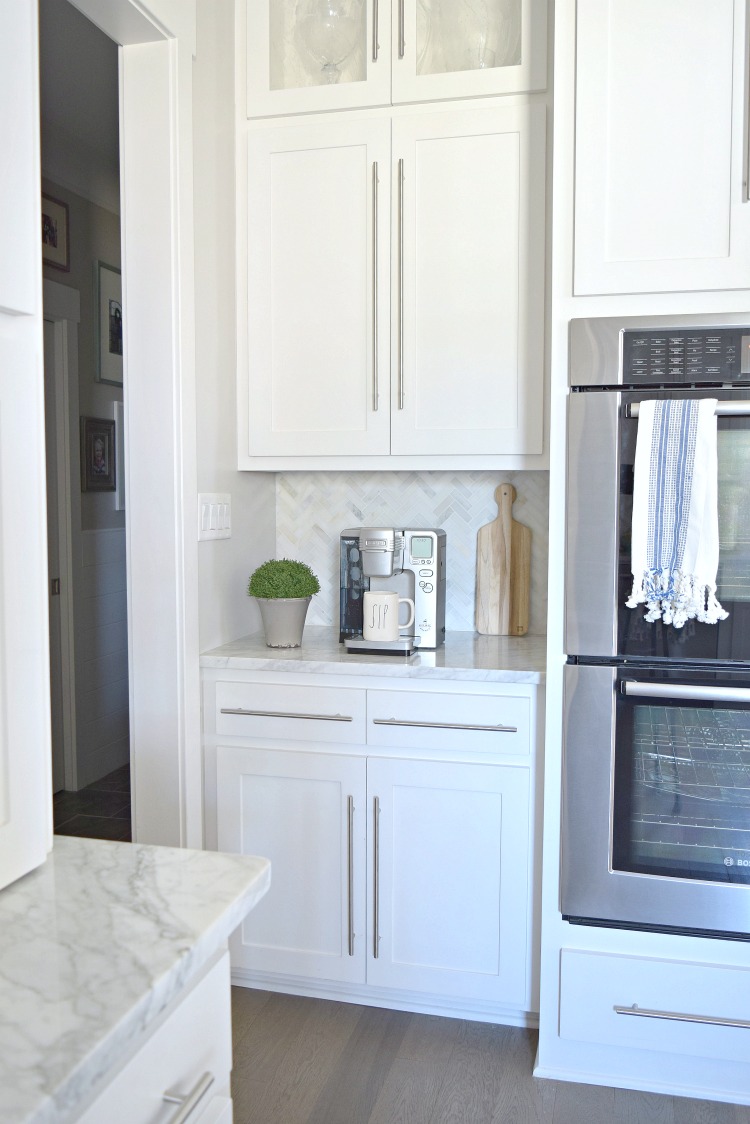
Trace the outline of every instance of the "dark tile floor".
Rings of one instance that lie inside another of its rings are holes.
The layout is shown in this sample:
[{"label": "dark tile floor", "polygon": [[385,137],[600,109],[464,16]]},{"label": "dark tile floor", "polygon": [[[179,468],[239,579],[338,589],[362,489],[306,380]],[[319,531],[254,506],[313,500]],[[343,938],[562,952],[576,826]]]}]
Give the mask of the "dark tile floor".
[{"label": "dark tile floor", "polygon": [[121,841],[131,841],[130,767],[126,765],[79,791],[62,791],[55,793],[53,798],[54,830],[56,834]]}]

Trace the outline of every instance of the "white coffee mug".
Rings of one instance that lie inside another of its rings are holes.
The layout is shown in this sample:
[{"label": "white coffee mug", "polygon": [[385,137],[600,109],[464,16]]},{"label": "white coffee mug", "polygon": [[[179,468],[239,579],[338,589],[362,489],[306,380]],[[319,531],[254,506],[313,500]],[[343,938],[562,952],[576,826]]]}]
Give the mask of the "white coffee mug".
[{"label": "white coffee mug", "polygon": [[[399,630],[413,625],[415,617],[415,608],[413,600],[399,597],[396,591],[365,591],[363,602],[363,636],[364,640],[391,642],[399,639]],[[399,606],[405,602],[410,608],[409,620],[399,624]]]}]

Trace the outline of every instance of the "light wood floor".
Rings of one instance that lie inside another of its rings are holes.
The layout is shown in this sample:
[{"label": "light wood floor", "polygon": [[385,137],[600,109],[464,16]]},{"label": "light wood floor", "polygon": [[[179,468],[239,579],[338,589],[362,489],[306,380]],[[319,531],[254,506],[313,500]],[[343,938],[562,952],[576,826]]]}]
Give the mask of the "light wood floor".
[{"label": "light wood floor", "polygon": [[233,1090],[235,1124],[750,1124],[749,1107],[536,1079],[531,1074],[536,1048],[536,1033],[519,1029],[262,992],[236,987],[232,989],[234,1052]]}]

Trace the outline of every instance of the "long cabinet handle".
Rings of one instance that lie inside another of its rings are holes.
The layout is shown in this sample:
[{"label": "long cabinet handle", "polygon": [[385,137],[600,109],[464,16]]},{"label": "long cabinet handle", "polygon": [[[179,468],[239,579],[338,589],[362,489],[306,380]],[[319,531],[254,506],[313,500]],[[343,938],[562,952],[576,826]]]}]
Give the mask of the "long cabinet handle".
[{"label": "long cabinet handle", "polygon": [[379,52],[379,7],[378,0],[373,0],[372,40],[372,61],[377,63]]},{"label": "long cabinet handle", "polygon": [[228,715],[251,716],[276,718],[341,722],[352,722],[354,717],[337,714],[333,715],[323,714],[267,711],[263,710],[255,710],[240,708],[222,708],[219,713]]},{"label": "long cabinet handle", "polygon": [[384,719],[374,718],[372,723],[377,725],[410,727],[470,731],[477,731],[517,733],[519,729],[515,726],[470,724],[420,721],[412,720],[402,720],[394,718]]},{"label": "long cabinet handle", "polygon": [[616,1014],[683,1022],[722,1026],[744,1029],[750,1029],[750,1020],[732,1019],[720,1017],[713,1017],[668,1011],[640,1008],[636,1003],[631,1006],[614,1006],[613,1009]]},{"label": "long cabinet handle", "polygon": [[399,44],[398,55],[399,59],[403,59],[405,55],[405,5],[404,0],[399,0]]},{"label": "long cabinet handle", "polygon": [[[746,400],[728,401],[718,402],[714,411],[716,416],[737,416],[741,417],[750,416],[750,401]],[[633,418],[639,418],[639,407],[640,403],[634,402],[626,406],[626,416]]]},{"label": "long cabinet handle", "polygon": [[404,159],[399,157],[398,166],[398,265],[399,299],[398,345],[398,410],[404,410]]},{"label": "long cabinet handle", "polygon": [[354,797],[350,794],[347,798],[347,882],[348,904],[348,953],[351,958],[354,954],[354,924],[353,901],[353,837],[354,815]]},{"label": "long cabinet handle", "polygon": [[379,834],[379,822],[380,808],[379,799],[376,795],[373,799],[373,958],[379,958]]},{"label": "long cabinet handle", "polygon": [[379,272],[378,245],[378,162],[374,161],[372,167],[372,207],[373,211],[372,236],[372,284],[373,288],[372,309],[372,353],[373,375],[373,411],[377,412],[379,407],[378,337],[378,276]]},{"label": "long cabinet handle", "polygon": [[694,685],[673,683],[668,681],[662,683],[642,682],[631,680],[621,680],[621,692],[628,696],[651,698],[655,697],[682,700],[694,700],[714,702],[729,702],[746,703],[750,702],[750,688]]},{"label": "long cabinet handle", "polygon": [[169,1103],[180,1105],[176,1113],[169,1119],[168,1124],[185,1124],[202,1098],[214,1083],[215,1079],[214,1075],[207,1070],[198,1080],[192,1089],[186,1094],[180,1094],[169,1090],[163,1094],[163,1101]]}]

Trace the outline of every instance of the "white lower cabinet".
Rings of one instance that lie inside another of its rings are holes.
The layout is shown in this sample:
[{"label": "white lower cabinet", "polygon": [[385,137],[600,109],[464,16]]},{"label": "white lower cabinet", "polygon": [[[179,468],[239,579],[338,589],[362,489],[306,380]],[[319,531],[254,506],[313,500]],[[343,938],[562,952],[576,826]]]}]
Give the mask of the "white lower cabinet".
[{"label": "white lower cabinet", "polygon": [[162,1016],[155,1029],[91,1105],[77,1119],[79,1124],[167,1124],[178,1119],[185,1124],[232,1124],[233,1117],[229,1083],[232,1064],[229,957],[226,951],[186,996],[176,1000]]},{"label": "white lower cabinet", "polygon": [[400,760],[374,759],[368,760],[368,796],[372,817],[369,865],[373,871],[370,931],[374,940],[367,968],[367,982],[387,987],[498,1002],[523,1008],[526,1001],[526,980],[529,829],[529,774],[526,768]]},{"label": "white lower cabinet", "polygon": [[750,969],[707,963],[609,954],[573,949],[561,949],[560,1036],[564,1039],[624,1049],[644,1050],[747,1063],[750,1040]]},{"label": "white lower cabinet", "polygon": [[234,965],[256,970],[351,982],[364,980],[365,882],[365,759],[343,755],[219,746],[217,753],[217,804],[218,846],[221,851],[262,855],[271,859],[271,888],[235,935],[232,950]]},{"label": "white lower cabinet", "polygon": [[[416,1008],[476,1010],[489,1019],[511,1010],[518,1018],[535,1009],[532,976],[533,770],[529,749],[533,725],[528,688],[517,696],[351,690],[335,707],[351,722],[332,721],[328,686],[320,690],[319,720],[311,713],[309,691],[288,687],[269,710],[283,709],[284,719],[268,718],[261,738],[262,719],[250,715],[243,739],[226,737],[227,701],[252,696],[249,684],[217,682],[206,704],[214,709],[216,780],[216,837],[219,850],[268,856],[272,865],[271,888],[232,939],[232,963],[241,981],[310,994],[323,994]],[[353,732],[366,694],[368,718],[367,739],[345,746],[325,740],[329,733]],[[295,721],[295,707],[301,735],[293,740],[287,727]],[[319,744],[309,744],[317,728]],[[274,742],[278,728],[287,735]]]}]

